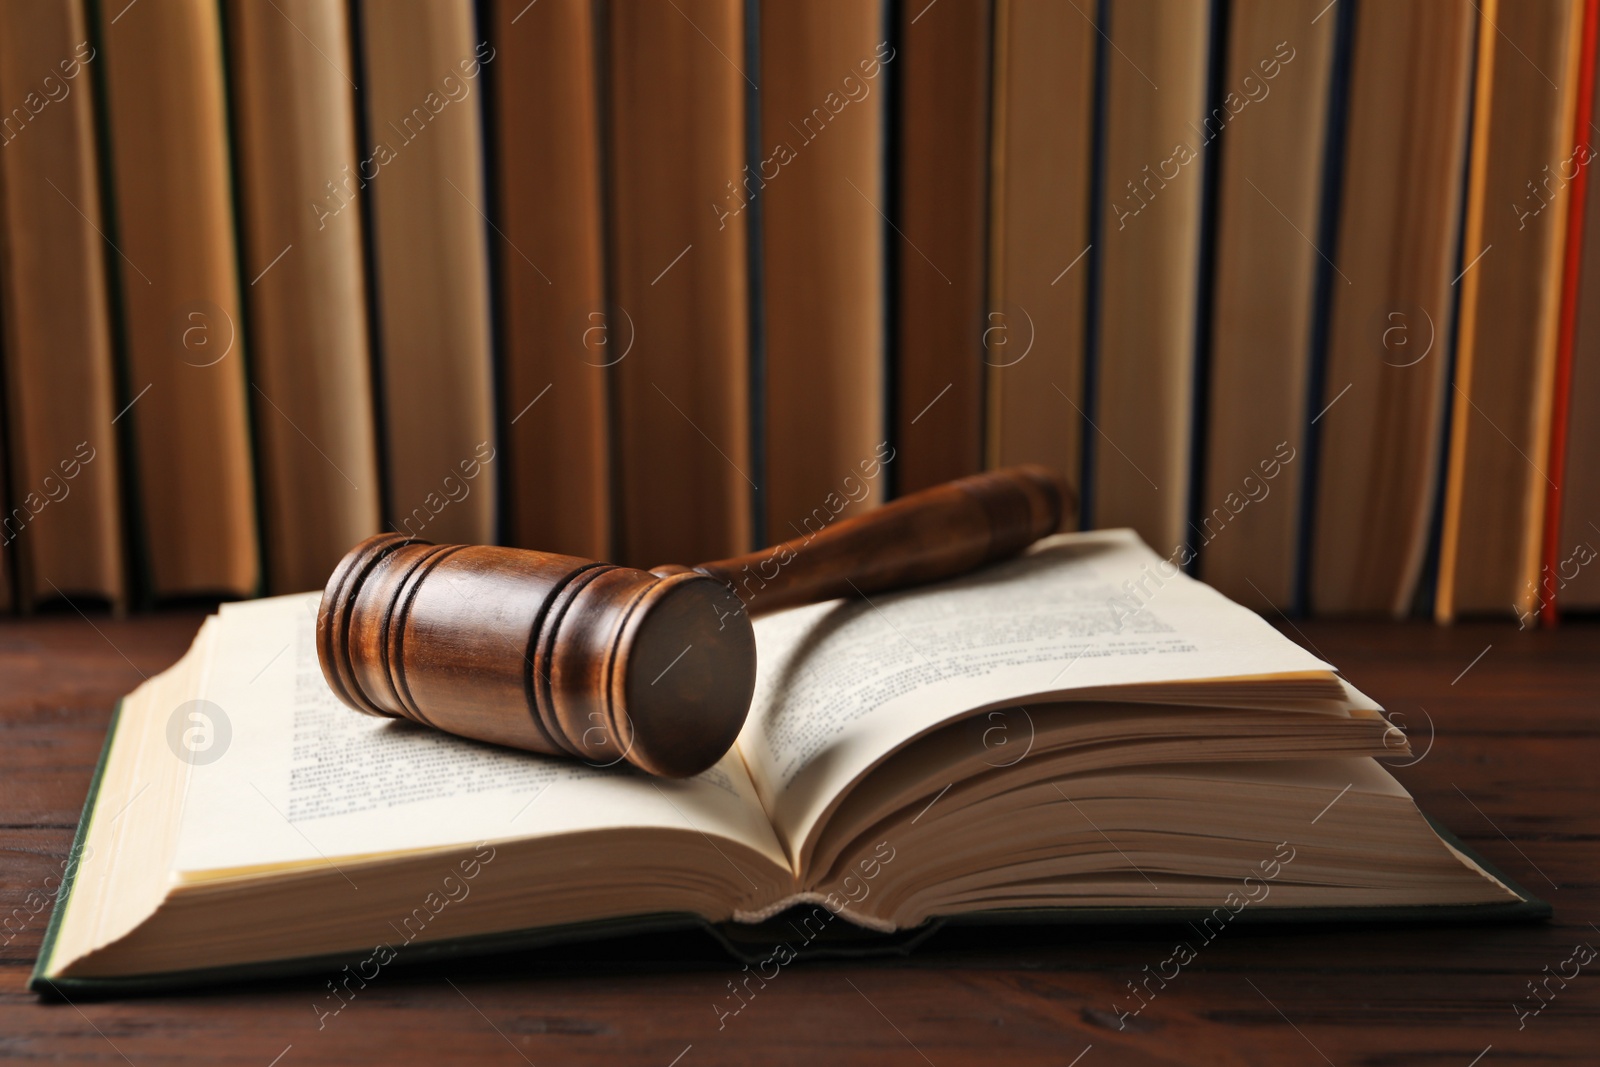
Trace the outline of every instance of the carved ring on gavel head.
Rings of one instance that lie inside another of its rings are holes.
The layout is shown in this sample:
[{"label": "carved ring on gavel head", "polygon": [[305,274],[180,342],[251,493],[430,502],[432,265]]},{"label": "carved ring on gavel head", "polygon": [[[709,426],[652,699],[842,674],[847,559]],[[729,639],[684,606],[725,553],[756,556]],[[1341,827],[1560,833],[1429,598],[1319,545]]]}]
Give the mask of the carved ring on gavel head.
[{"label": "carved ring on gavel head", "polygon": [[750,615],[841,596],[864,595],[959,575],[1020,552],[1035,540],[1060,528],[1074,512],[1075,498],[1060,476],[1043,467],[1025,466],[980,474],[939,485],[759,552],[689,568],[670,564],[647,571],[545,552],[489,546],[437,545],[394,534],[379,534],[355,546],[337,566],[324,591],[317,619],[317,650],[325,678],[338,699],[360,712],[415,721],[466,737],[602,765],[626,761],[654,775],[682,778],[708,769],[730,749],[747,715],[755,681],[756,651]]}]

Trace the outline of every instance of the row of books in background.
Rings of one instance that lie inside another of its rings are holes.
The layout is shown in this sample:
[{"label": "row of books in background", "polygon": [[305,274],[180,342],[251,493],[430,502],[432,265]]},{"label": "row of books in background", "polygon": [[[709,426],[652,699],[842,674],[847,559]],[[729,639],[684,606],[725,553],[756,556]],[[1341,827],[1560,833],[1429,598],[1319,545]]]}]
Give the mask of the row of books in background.
[{"label": "row of books in background", "polygon": [[815,528],[895,495],[990,466],[1045,461],[1079,483],[1085,525],[1127,527],[1234,598],[1267,612],[1518,615],[1600,607],[1600,261],[1600,207],[1587,201],[1597,2],[1384,4],[1351,0],[1099,0],[811,0],[482,0],[0,1],[0,162],[5,385],[4,600],[25,608],[63,598],[125,603],[316,588],[352,542],[385,528],[437,541],[509,543],[645,566],[712,559]]}]

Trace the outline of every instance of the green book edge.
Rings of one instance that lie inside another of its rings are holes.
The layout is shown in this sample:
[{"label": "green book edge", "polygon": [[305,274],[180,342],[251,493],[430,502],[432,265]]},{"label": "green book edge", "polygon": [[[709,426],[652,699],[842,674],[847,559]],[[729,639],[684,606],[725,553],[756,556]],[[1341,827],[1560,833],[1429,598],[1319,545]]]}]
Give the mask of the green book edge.
[{"label": "green book edge", "polygon": [[[1178,926],[1204,921],[1215,908],[1134,906],[1000,909],[935,918],[915,928],[886,935],[833,919],[822,905],[800,906],[758,924],[715,923],[693,913],[657,913],[453,938],[398,947],[395,962],[409,968],[430,963],[657,933],[702,930],[739,962],[753,964],[771,958],[781,945],[810,958],[853,958],[907,954],[942,930],[991,926],[1116,927]],[[47,978],[45,973],[76,878],[78,863],[67,863],[28,987],[42,996],[68,1000],[158,994],[220,984],[312,974],[336,977],[345,966],[355,966],[372,954],[367,949],[256,963],[109,978]],[[1513,891],[1520,900],[1494,904],[1257,908],[1244,907],[1229,919],[1250,926],[1409,924],[1540,921],[1551,918],[1554,910],[1423,813],[1439,836]],[[120,700],[112,715],[68,857],[75,861],[83,848],[122,710]],[[827,916],[808,937],[805,919]]]}]

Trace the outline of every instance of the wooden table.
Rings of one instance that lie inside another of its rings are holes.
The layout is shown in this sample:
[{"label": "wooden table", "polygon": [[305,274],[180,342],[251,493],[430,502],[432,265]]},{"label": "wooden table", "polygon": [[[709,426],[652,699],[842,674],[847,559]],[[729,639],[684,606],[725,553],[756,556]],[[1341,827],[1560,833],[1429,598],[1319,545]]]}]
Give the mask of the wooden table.
[{"label": "wooden table", "polygon": [[24,987],[46,919],[23,904],[63,863],[114,699],[175,659],[193,636],[198,615],[169,615],[122,621],[71,614],[32,621],[0,620],[0,925],[0,1013],[0,1061],[239,1064],[256,1067],[359,1063],[604,1063],[678,1067],[751,1062],[1135,1064],[1475,1065],[1600,1063],[1600,959],[1592,963],[1521,1027],[1512,1002],[1531,1003],[1527,983],[1557,969],[1581,941],[1600,948],[1599,667],[1600,628],[1574,624],[1552,632],[1520,633],[1511,625],[1281,624],[1405,720],[1419,752],[1432,744],[1420,762],[1396,772],[1425,808],[1497,865],[1554,904],[1555,921],[1529,926],[1273,931],[1234,929],[1211,945],[1124,1031],[1109,1009],[1130,978],[1169,954],[1172,931],[942,936],[907,959],[790,966],[720,1032],[713,1008],[738,970],[719,950],[696,938],[664,937],[581,952],[503,957],[439,969],[389,972],[319,1031],[312,1005],[324,991],[309,978],[167,998],[79,1004],[40,1003]]}]

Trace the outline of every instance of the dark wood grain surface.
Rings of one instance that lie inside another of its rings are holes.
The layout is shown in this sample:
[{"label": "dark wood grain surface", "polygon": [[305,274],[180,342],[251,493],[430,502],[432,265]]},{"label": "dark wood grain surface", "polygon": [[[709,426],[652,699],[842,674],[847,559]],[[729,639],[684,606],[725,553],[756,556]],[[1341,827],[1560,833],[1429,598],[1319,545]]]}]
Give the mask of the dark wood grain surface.
[{"label": "dark wood grain surface", "polygon": [[1554,922],[1528,926],[1269,931],[1232,928],[1201,952],[1124,1030],[1112,1010],[1130,980],[1169,956],[1173,931],[946,934],[906,959],[846,963],[803,960],[786,968],[720,1029],[716,1010],[740,969],[701,939],[667,936],[575,952],[513,955],[437,969],[388,970],[319,1030],[320,980],[291,980],[171,997],[84,1004],[42,1003],[23,988],[48,916],[28,904],[60,872],[115,698],[174,660],[191,640],[199,615],[170,615],[122,621],[71,614],[32,621],[0,620],[0,1062],[298,1065],[364,1063],[596,1063],[691,1067],[712,1063],[793,1062],[897,1064],[1118,1064],[1495,1065],[1600,1063],[1600,959],[1560,985],[1539,1013],[1519,1019],[1513,1005],[1536,1006],[1528,990],[1586,943],[1600,949],[1600,730],[1600,628],[1572,624],[1554,632],[1520,633],[1512,626],[1280,623],[1287,634],[1339,665],[1354,682],[1404,719],[1422,759],[1395,772],[1433,816],[1555,908]]}]

